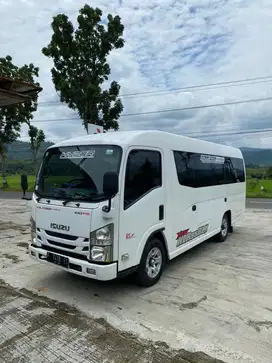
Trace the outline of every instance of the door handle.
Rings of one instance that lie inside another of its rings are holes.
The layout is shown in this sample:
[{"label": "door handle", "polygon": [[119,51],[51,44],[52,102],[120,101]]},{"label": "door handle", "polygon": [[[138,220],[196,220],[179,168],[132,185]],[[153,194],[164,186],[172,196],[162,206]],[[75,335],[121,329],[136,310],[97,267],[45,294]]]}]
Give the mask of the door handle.
[{"label": "door handle", "polygon": [[227,198],[225,196],[224,201],[227,202]]},{"label": "door handle", "polygon": [[196,205],[193,205],[192,208],[193,211],[196,211]]},{"label": "door handle", "polygon": [[159,208],[159,220],[163,220],[164,218],[164,205],[160,205]]}]

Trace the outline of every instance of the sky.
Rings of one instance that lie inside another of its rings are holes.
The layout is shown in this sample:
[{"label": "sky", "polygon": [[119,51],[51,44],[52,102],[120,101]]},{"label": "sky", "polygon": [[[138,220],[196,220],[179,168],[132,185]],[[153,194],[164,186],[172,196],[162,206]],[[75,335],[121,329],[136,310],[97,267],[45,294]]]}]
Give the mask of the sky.
[{"label": "sky", "polygon": [[[15,64],[20,65],[32,62],[40,68],[40,75],[38,80],[43,88],[39,98],[39,107],[34,116],[33,124],[44,129],[47,139],[55,142],[85,133],[83,127],[76,113],[60,103],[51,80],[52,61],[41,54],[41,49],[50,42],[52,31],[50,26],[52,17],[60,13],[66,13],[76,26],[76,18],[79,10],[86,3],[93,7],[99,7],[105,16],[109,13],[119,15],[125,27],[124,35],[125,47],[115,51],[108,57],[111,68],[111,79],[120,83],[124,110],[119,122],[121,130],[157,129],[201,138],[230,145],[267,148],[272,146],[272,100],[223,106],[174,111],[169,110],[253,99],[272,97],[272,4],[270,0],[119,0],[75,0],[0,0],[0,57],[11,55]],[[248,82],[209,87],[193,87],[240,80],[249,78]],[[26,128],[22,129],[22,139],[27,140]],[[252,78],[271,77],[257,82]],[[127,115],[136,113],[148,113],[144,115]],[[162,112],[147,114],[154,111],[167,111]],[[267,129],[271,131],[259,132]]]}]

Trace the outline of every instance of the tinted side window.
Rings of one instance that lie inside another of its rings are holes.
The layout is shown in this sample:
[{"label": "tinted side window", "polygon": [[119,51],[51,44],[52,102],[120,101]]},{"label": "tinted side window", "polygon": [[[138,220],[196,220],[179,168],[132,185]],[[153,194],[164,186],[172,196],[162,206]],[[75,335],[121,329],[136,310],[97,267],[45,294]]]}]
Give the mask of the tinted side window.
[{"label": "tinted side window", "polygon": [[232,165],[236,175],[235,175],[237,179],[241,182],[245,182],[245,177],[244,166],[243,159],[235,158],[231,158]]},{"label": "tinted side window", "polygon": [[237,182],[237,178],[236,178],[234,169],[232,164],[230,158],[226,158],[224,166],[224,176],[225,184],[230,184],[235,183]]},{"label": "tinted side window", "polygon": [[[179,183],[184,186],[199,188],[225,184],[236,183],[238,171],[232,165],[230,158],[225,158],[220,156],[186,152],[174,151],[174,156]],[[242,174],[244,177],[244,172],[240,165],[240,175],[239,180],[242,181]]]},{"label": "tinted side window", "polygon": [[193,185],[195,188],[206,187],[210,186],[214,184],[213,169],[214,165],[209,162],[205,162],[205,158],[203,161],[203,158],[201,154],[200,154],[195,153],[191,155],[191,161],[190,165],[194,172],[194,181]]},{"label": "tinted side window", "polygon": [[203,163],[201,160],[201,154],[185,152],[174,151],[174,155],[177,172],[178,179],[180,184],[186,186],[195,188],[208,186],[212,185],[212,169],[211,164],[207,163]]},{"label": "tinted side window", "polygon": [[162,185],[161,157],[160,153],[156,151],[142,150],[132,150],[129,155],[127,162],[125,183],[124,200],[124,209],[126,209],[140,198],[151,190]]},{"label": "tinted side window", "polygon": [[225,172],[224,163],[217,163],[219,164],[213,163],[215,164],[211,164],[212,168],[212,184],[210,185],[221,185],[225,184]]},{"label": "tinted side window", "polygon": [[192,154],[190,153],[184,152],[174,151],[174,156],[177,172],[178,179],[180,184],[185,186],[192,187],[194,186],[194,179],[195,181],[194,175],[194,171],[192,168],[192,163],[191,158]]}]

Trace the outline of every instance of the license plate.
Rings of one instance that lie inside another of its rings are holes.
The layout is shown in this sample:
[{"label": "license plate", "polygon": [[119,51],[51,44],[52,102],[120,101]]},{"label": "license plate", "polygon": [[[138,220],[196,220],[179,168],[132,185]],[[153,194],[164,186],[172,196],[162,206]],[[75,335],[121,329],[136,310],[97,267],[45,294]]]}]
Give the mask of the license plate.
[{"label": "license plate", "polygon": [[60,256],[52,253],[48,253],[47,257],[47,261],[55,264],[60,266],[68,268],[69,263],[69,259],[66,257]]}]

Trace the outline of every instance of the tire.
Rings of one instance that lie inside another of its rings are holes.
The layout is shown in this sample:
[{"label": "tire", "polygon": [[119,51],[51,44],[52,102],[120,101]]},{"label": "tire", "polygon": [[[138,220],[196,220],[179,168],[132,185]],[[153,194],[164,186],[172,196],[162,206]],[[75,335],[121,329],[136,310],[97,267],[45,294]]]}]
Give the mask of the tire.
[{"label": "tire", "polygon": [[144,249],[138,269],[135,276],[137,285],[144,287],[149,287],[155,285],[159,280],[162,274],[165,264],[166,258],[166,254],[164,246],[162,242],[158,239],[154,238],[149,241],[146,245]]},{"label": "tire", "polygon": [[227,214],[224,214],[223,218],[222,219],[221,226],[221,230],[217,236],[216,234],[216,241],[219,242],[223,242],[227,240],[228,236],[229,233],[231,228],[230,226],[230,222],[229,218]]}]

